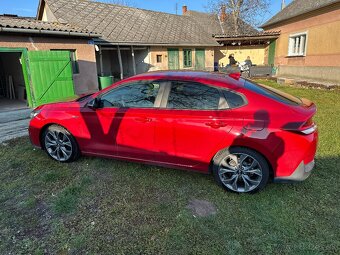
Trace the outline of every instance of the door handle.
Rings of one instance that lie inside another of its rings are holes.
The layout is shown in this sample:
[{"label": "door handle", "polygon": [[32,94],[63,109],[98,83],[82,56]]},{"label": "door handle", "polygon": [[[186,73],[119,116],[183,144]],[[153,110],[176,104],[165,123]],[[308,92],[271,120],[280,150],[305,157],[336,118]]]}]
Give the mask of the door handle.
[{"label": "door handle", "polygon": [[223,122],[217,121],[212,121],[214,122],[209,122],[205,123],[206,125],[212,128],[216,129],[227,126],[228,125]]},{"label": "door handle", "polygon": [[136,120],[134,121],[142,122],[143,123],[147,123],[152,121],[152,119],[147,117],[138,117],[134,119]]}]

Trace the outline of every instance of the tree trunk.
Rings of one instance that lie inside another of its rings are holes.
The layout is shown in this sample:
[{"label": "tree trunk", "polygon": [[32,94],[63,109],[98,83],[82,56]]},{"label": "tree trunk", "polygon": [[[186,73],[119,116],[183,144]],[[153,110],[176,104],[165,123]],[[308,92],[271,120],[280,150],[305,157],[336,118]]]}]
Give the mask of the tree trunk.
[{"label": "tree trunk", "polygon": [[244,3],[244,0],[230,0],[230,4],[232,7],[232,14],[234,26],[234,33],[237,34],[239,33],[239,25],[238,21],[240,17],[241,8]]},{"label": "tree trunk", "polygon": [[237,34],[238,34],[239,30],[238,21],[238,16],[236,12],[234,11],[232,14],[234,26],[234,33]]}]

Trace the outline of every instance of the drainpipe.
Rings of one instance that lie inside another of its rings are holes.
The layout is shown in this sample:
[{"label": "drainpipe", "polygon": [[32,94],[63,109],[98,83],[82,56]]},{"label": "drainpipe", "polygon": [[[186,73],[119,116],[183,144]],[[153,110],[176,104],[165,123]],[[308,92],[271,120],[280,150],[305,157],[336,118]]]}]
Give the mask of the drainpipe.
[{"label": "drainpipe", "polygon": [[135,55],[133,46],[131,45],[132,60],[133,66],[133,72],[135,76],[136,74],[136,68]]},{"label": "drainpipe", "polygon": [[121,80],[124,79],[123,68],[122,60],[121,55],[120,47],[121,46],[117,45],[118,54],[118,58],[120,69],[120,76]]},{"label": "drainpipe", "polygon": [[103,62],[102,49],[101,45],[99,45],[99,49],[100,61],[100,70],[101,76],[104,76],[103,67]]}]

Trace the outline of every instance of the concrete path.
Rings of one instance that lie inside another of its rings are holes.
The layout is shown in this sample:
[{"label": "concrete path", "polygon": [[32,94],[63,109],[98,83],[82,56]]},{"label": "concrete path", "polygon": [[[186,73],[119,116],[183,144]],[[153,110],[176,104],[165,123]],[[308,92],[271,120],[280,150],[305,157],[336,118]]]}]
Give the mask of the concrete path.
[{"label": "concrete path", "polygon": [[0,112],[0,143],[2,143],[11,139],[28,135],[28,126],[30,119],[29,120],[31,109],[20,109],[22,110],[18,110],[6,111]]}]

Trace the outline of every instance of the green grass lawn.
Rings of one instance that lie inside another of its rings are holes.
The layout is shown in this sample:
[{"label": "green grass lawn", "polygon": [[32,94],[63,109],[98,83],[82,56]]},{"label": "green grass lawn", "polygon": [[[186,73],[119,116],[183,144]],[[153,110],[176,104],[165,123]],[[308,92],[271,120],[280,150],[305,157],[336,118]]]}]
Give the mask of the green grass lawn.
[{"label": "green grass lawn", "polygon": [[[318,105],[318,113],[314,120],[318,123],[320,135],[319,146],[316,161],[316,168],[310,178],[299,184],[269,184],[265,190],[255,195],[239,195],[226,192],[214,183],[212,176],[195,173],[98,158],[82,158],[75,163],[63,164],[52,161],[42,151],[33,149],[28,138],[15,139],[6,145],[0,145],[0,254],[257,254],[340,254],[340,205],[339,201],[340,165],[340,90],[332,91],[286,87],[280,86],[272,82],[263,82],[295,95],[313,100]],[[217,214],[206,217],[195,217],[187,207],[188,203],[192,199],[199,199],[209,201],[217,207]]]}]

